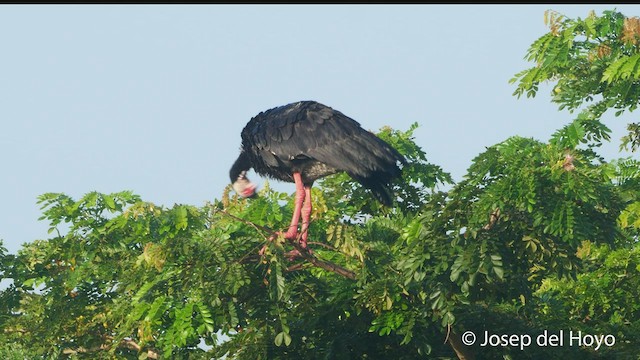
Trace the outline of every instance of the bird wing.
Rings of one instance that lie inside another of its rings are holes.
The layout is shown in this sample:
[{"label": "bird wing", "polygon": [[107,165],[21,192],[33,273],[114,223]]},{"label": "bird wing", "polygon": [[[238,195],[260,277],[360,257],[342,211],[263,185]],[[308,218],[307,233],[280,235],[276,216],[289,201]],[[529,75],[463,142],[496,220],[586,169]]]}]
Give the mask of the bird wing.
[{"label": "bird wing", "polygon": [[244,144],[249,144],[260,156],[267,165],[276,167],[282,162],[311,158],[356,177],[368,177],[378,173],[393,177],[398,176],[400,171],[396,165],[397,161],[404,162],[404,158],[393,148],[372,133],[363,129],[359,123],[340,112],[316,102],[306,101],[287,105],[265,111],[254,117],[244,129],[242,135]]},{"label": "bird wing", "polygon": [[252,118],[242,131],[242,138],[244,147],[250,147],[249,151],[253,151],[266,165],[274,167],[278,166],[282,160],[289,160],[299,155],[300,151],[295,149],[292,144],[295,124],[299,113],[296,104],[290,104],[262,112]]}]

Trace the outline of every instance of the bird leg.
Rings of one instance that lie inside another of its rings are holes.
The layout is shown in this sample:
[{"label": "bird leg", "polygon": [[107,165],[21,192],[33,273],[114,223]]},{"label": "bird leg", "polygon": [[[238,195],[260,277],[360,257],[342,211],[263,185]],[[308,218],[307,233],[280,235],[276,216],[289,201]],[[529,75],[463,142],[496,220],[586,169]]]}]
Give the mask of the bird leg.
[{"label": "bird leg", "polygon": [[[283,233],[284,232],[278,232],[277,235],[282,234],[285,239],[296,241],[298,236],[298,226],[303,205],[306,195],[306,190],[304,185],[303,185],[300,173],[294,172],[293,176],[296,187],[296,192],[294,206],[294,210],[292,216],[291,222],[287,231]],[[260,255],[263,255],[266,248],[265,244],[259,252]],[[303,235],[304,239],[304,245],[306,248],[306,230]],[[272,241],[275,236],[273,236],[268,240]],[[307,220],[307,228],[308,226],[308,218]]]},{"label": "bird leg", "polygon": [[302,248],[306,248],[307,246],[308,231],[312,209],[311,194],[311,186],[305,186],[304,188],[305,196],[305,200],[301,210],[302,221],[301,230],[301,235],[300,244]]},{"label": "bird leg", "polygon": [[[312,209],[311,196],[311,186],[304,186],[304,191],[305,197],[303,205],[301,209],[302,222],[300,232],[300,236],[299,243],[300,249],[309,253],[313,253],[314,252],[307,248],[308,231]],[[294,249],[285,254],[290,260],[292,260],[302,255],[298,249]]]},{"label": "bird leg", "polygon": [[290,225],[287,231],[283,234],[286,239],[293,240],[297,239],[298,231],[298,226],[301,213],[305,199],[306,195],[305,193],[306,187],[303,185],[300,173],[297,172],[293,174],[296,187],[296,193],[295,198],[294,209]]},{"label": "bird leg", "polygon": [[[308,230],[309,226],[312,209],[311,194],[311,185],[305,186],[302,182],[300,173],[294,172],[293,176],[296,187],[296,191],[294,207],[291,222],[287,231],[283,233],[281,232],[277,233],[283,235],[286,240],[298,241],[301,248],[307,249]],[[297,248],[285,254],[291,259],[301,255]],[[300,232],[300,239],[298,239],[298,226],[300,221],[300,217],[302,217],[302,222]],[[263,256],[266,245],[260,250],[259,254]]]}]

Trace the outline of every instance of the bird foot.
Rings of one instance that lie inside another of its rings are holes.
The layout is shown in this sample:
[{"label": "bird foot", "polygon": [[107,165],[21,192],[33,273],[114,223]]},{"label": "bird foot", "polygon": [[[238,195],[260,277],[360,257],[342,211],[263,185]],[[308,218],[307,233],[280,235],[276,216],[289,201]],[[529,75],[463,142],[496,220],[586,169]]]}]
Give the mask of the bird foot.
[{"label": "bird foot", "polygon": [[[293,261],[297,258],[302,258],[304,257],[300,251],[296,249],[294,249],[284,254],[288,259],[289,261]],[[264,256],[267,246],[268,245],[264,245],[259,251],[258,253],[260,256]],[[307,249],[308,254],[313,254],[313,252],[311,249]]]},{"label": "bird foot", "polygon": [[296,249],[295,249],[285,253],[285,258],[286,256],[289,261],[293,261],[297,258],[302,257],[302,254]]},{"label": "bird foot", "polygon": [[282,235],[285,239],[294,241],[297,239],[298,235],[297,229],[296,231],[279,232],[275,233],[278,235]]},{"label": "bird foot", "polygon": [[[268,241],[272,241],[281,236],[285,239],[297,243],[301,247],[305,249],[307,254],[313,254],[313,251],[306,246],[306,239],[298,239],[298,233],[297,229],[292,230],[290,228],[287,232],[279,231],[275,233],[269,237]],[[297,258],[305,258],[298,249],[294,249],[284,254],[291,262]],[[264,256],[267,246],[266,244],[261,247],[258,253],[260,256]]]},{"label": "bird foot", "polygon": [[[294,249],[284,254],[290,262],[298,258],[304,258],[304,256],[298,249]],[[313,254],[313,252],[311,249],[307,248],[305,248],[307,254]]]},{"label": "bird foot", "polygon": [[267,246],[266,244],[264,245],[263,245],[261,249],[260,249],[258,253],[261,257],[264,256]]}]

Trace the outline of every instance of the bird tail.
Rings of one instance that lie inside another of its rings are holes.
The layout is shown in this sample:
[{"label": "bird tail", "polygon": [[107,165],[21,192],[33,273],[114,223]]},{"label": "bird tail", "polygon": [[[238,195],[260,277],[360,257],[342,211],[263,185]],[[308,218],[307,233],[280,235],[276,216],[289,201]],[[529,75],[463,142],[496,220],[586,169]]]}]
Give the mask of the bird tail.
[{"label": "bird tail", "polygon": [[381,179],[374,176],[365,178],[361,177],[351,176],[365,187],[369,189],[375,198],[384,205],[389,207],[392,206],[392,202],[393,194],[391,190],[389,185],[389,181],[385,181]]}]

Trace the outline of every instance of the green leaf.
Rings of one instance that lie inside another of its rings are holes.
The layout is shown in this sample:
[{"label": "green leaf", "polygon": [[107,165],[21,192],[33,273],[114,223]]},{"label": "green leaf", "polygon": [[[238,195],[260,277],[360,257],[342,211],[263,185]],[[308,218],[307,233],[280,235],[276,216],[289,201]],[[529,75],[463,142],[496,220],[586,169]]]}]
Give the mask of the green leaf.
[{"label": "green leaf", "polygon": [[502,280],[504,279],[504,271],[502,267],[498,267],[494,266],[493,268],[494,272],[499,279]]},{"label": "green leaf", "polygon": [[179,206],[174,209],[174,217],[175,225],[176,229],[186,229],[188,225],[188,212],[186,207],[184,206]]},{"label": "green leaf", "polygon": [[285,335],[285,333],[283,332],[281,332],[277,334],[274,340],[275,345],[279,347],[280,346],[282,345]]},{"label": "green leaf", "polygon": [[101,194],[101,196],[106,205],[109,210],[111,210],[115,211],[116,209],[116,204],[114,199],[112,196],[105,194]]},{"label": "green leaf", "polygon": [[631,77],[637,78],[636,73],[640,70],[638,66],[640,58],[640,54],[635,54],[635,55],[628,57],[623,65],[620,70],[620,79],[627,79]]}]

